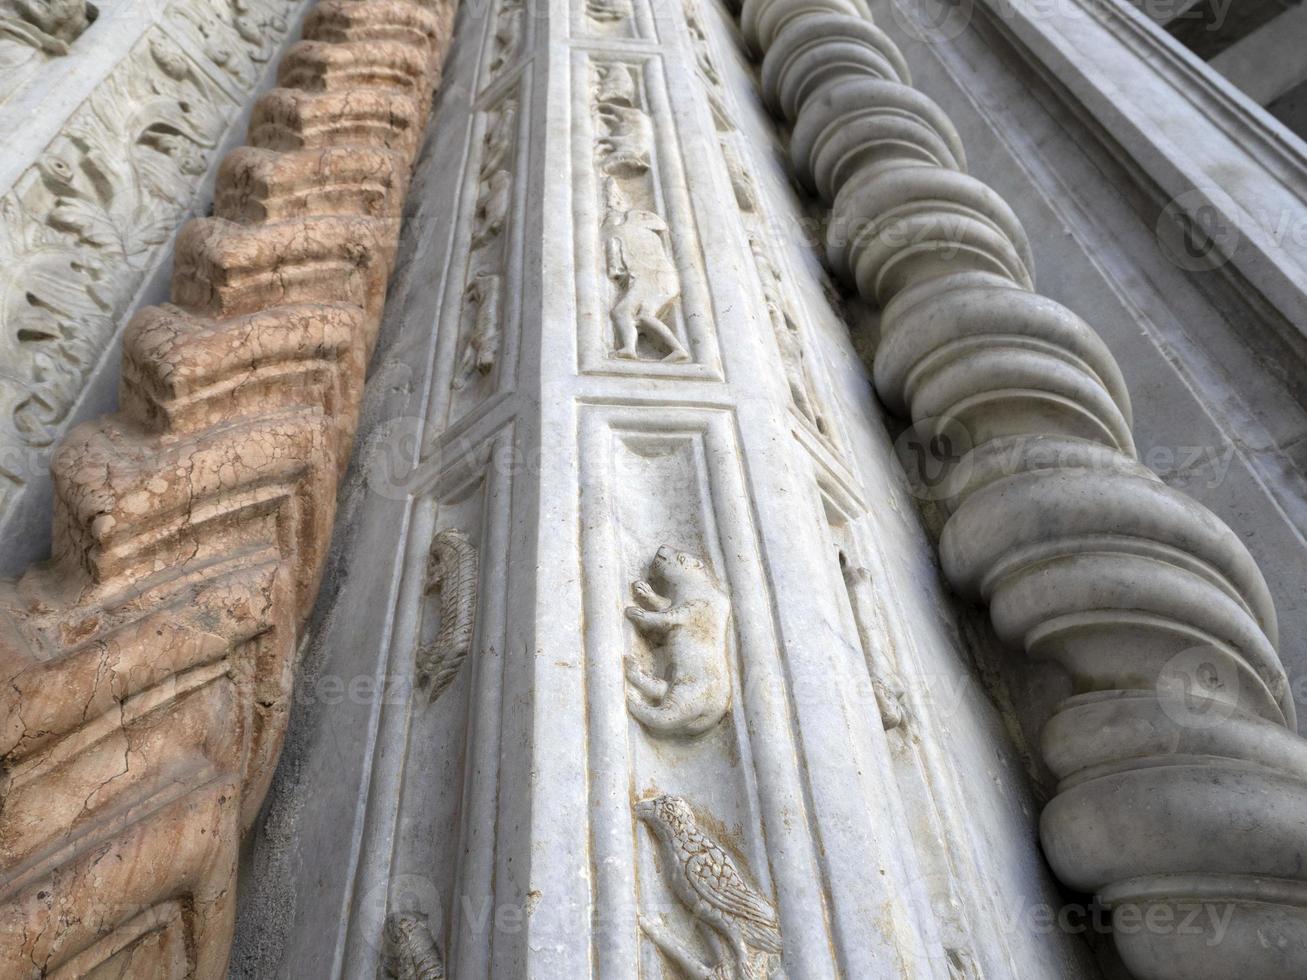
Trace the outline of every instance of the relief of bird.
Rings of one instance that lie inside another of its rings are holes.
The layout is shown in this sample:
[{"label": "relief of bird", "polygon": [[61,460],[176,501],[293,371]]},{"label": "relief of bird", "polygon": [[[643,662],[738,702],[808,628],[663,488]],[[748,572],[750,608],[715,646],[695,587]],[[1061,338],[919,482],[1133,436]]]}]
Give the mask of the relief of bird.
[{"label": "relief of bird", "polygon": [[636,816],[646,823],[662,845],[665,870],[678,897],[697,919],[720,937],[731,950],[736,963],[736,975],[742,977],[759,976],[753,962],[761,956],[779,955],[783,950],[777,912],[771,903],[746,880],[727,851],[699,829],[695,815],[684,799],[669,794],[639,802],[635,808]]}]

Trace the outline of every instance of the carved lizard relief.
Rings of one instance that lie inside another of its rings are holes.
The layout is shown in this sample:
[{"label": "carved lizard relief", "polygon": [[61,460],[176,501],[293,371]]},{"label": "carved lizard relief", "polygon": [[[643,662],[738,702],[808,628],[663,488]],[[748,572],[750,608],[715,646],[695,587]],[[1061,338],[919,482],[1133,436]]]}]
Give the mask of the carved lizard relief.
[{"label": "carved lizard relief", "polygon": [[669,794],[637,803],[635,811],[661,845],[662,869],[678,898],[694,916],[716,956],[716,964],[703,963],[682,939],[648,916],[640,915],[641,928],[655,945],[694,980],[763,980],[771,975],[774,962],[783,951],[778,915],[772,904],[745,878],[726,849],[699,829],[694,812],[684,799]]},{"label": "carved lizard relief", "polygon": [[454,680],[470,649],[475,623],[479,561],[476,549],[461,530],[445,529],[435,535],[430,548],[427,565],[425,595],[440,595],[440,621],[436,638],[429,644],[420,646],[416,654],[419,687],[429,688],[428,703],[433,703]]},{"label": "carved lizard relief", "polygon": [[388,976],[401,980],[446,980],[446,972],[439,946],[432,935],[425,915],[408,912],[395,912],[388,915],[384,925],[382,954],[383,966]]},{"label": "carved lizard relief", "polygon": [[658,549],[652,567],[654,577],[662,581],[670,595],[662,596],[644,580],[633,583],[632,590],[639,605],[628,607],[625,613],[642,636],[660,644],[666,661],[666,680],[644,670],[633,655],[625,656],[628,710],[651,733],[667,736],[693,736],[706,732],[719,723],[730,706],[731,694],[727,648],[731,604],[709,567],[697,557],[663,546]]}]

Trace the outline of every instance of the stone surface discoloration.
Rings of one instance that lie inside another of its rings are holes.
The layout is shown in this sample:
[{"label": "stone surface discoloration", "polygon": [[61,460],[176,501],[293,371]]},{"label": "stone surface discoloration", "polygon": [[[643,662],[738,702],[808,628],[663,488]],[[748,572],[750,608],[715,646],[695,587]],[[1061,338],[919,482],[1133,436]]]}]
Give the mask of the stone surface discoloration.
[{"label": "stone surface discoloration", "polygon": [[7,976],[116,974],[161,977],[225,977],[239,837],[258,811],[284,735],[301,624],[314,599],[333,522],[336,487],[351,448],[363,374],[375,338],[398,233],[397,216],[452,11],[400,4],[334,3],[316,21],[322,37],[295,47],[275,88],[254,113],[251,149],[235,153],[222,170],[215,217],[191,221],[178,238],[172,305],[146,309],[130,324],[124,346],[121,411],[70,432],[55,458],[54,558],[0,589],[0,701],[5,803],[0,812],[0,972]]}]

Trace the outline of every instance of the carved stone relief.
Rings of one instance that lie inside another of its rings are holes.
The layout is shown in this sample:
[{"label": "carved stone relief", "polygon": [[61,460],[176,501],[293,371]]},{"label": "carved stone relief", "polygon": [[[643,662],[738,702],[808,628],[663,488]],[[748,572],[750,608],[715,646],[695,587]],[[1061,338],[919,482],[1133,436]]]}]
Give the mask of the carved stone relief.
[{"label": "carved stone relief", "polygon": [[[6,449],[28,451],[49,447],[159,247],[171,237],[235,105],[158,29],[152,31],[71,119],[63,133],[0,200],[0,408],[0,439]],[[7,493],[22,483],[22,473],[0,473],[0,513]]]},{"label": "carved stone relief", "polygon": [[456,677],[470,650],[475,628],[479,564],[477,550],[462,531],[446,529],[435,534],[429,551],[424,594],[439,596],[439,618],[437,634],[433,639],[420,645],[416,652],[418,686],[427,690],[429,703],[438,699]]},{"label": "carved stone relief", "polygon": [[511,64],[522,50],[525,38],[526,13],[524,0],[501,0],[497,10],[493,36],[491,42],[485,80],[482,87],[488,85],[497,79],[507,66]]},{"label": "carved stone relief", "polygon": [[866,658],[882,726],[886,731],[896,729],[907,721],[904,685],[888,655],[892,648],[886,643],[878,642],[881,632],[877,604],[871,572],[866,568],[851,561],[843,550],[838,555],[841,570],[857,629],[861,647]]},{"label": "carved stone relief", "polygon": [[506,309],[502,301],[510,257],[509,246],[511,236],[508,223],[515,192],[513,169],[517,144],[518,106],[516,98],[509,95],[484,112],[484,133],[481,144],[461,312],[457,361],[451,384],[462,399],[460,412],[486,397],[501,354]]},{"label": "carved stone relief", "polygon": [[398,912],[389,914],[386,920],[383,933],[382,962],[387,975],[398,980],[445,980],[446,972],[440,949],[432,935],[425,916],[417,913]]},{"label": "carved stone relief", "polygon": [[802,334],[791,305],[785,296],[779,271],[769,255],[767,247],[757,234],[750,233],[750,246],[755,262],[755,267],[761,282],[768,318],[775,335],[792,403],[799,413],[823,435],[828,435],[826,423],[817,405],[817,398],[808,367]]},{"label": "carved stone relief", "polygon": [[[352,444],[367,359],[376,341],[412,155],[375,151],[402,136],[403,115],[395,113],[373,133],[348,134],[305,118],[287,121],[298,146],[283,154],[254,139],[219,172],[214,216],[187,221],[174,240],[171,304],[140,309],[124,332],[120,412],[90,421],[65,436],[53,462],[53,559],[0,586],[0,659],[3,663],[5,800],[0,818],[0,975],[129,976],[206,980],[226,976],[241,835],[258,816],[284,737],[303,628],[324,570],[338,489]],[[75,255],[98,257],[101,267],[142,261],[139,234],[166,236],[178,213],[161,216],[158,203],[184,201],[182,174],[193,174],[222,124],[221,103],[192,61],[153,27],[134,53],[130,73],[112,75],[22,187],[45,205],[32,220],[73,240]],[[17,299],[28,319],[3,340],[56,344],[66,335],[54,274],[32,275],[41,254],[29,247],[5,298],[7,315]],[[384,87],[331,80],[331,96],[358,109],[396,104]],[[291,216],[277,213],[308,168],[336,187],[331,200],[310,195]],[[431,80],[444,51],[432,36],[411,41]],[[262,186],[239,188],[242,159],[267,163]],[[359,5],[407,21],[436,16],[422,7]],[[112,283],[100,279],[88,293],[106,310],[119,300]],[[366,181],[350,170],[368,161]],[[68,293],[86,288],[68,275]],[[116,155],[124,133],[130,154]],[[41,292],[21,291],[39,277]]]},{"label": "carved stone relief", "polygon": [[667,594],[662,594],[644,580],[634,582],[631,590],[638,604],[627,608],[626,615],[644,637],[659,647],[663,670],[650,672],[632,655],[625,657],[628,709],[650,733],[663,736],[690,736],[702,734],[717,725],[730,707],[731,695],[727,637],[730,621],[730,602],[707,563],[695,556],[664,546],[659,548],[650,569]]},{"label": "carved stone relief", "polygon": [[3,0],[0,4],[0,106],[18,93],[48,59],[68,55],[71,46],[98,16],[98,8],[85,0]]},{"label": "carved stone relief", "polygon": [[635,0],[580,0],[580,6],[583,13],[578,25],[580,33],[603,37],[622,38],[634,38],[642,36],[642,29],[637,19]]},{"label": "carved stone relief", "polygon": [[168,22],[206,56],[230,81],[239,92],[246,92],[254,87],[288,27],[286,4],[272,0],[259,3],[252,0],[201,0],[195,3],[178,3],[169,10]]},{"label": "carved stone relief", "polygon": [[624,360],[661,359],[671,362],[691,359],[674,321],[675,307],[681,295],[680,277],[671,248],[668,225],[657,209],[655,185],[650,175],[654,150],[654,126],[647,109],[640,66],[621,62],[596,63],[592,70],[593,109],[598,133],[595,144],[596,163],[603,176],[601,233],[605,271],[614,294],[609,313],[616,340],[610,355]]},{"label": "carved stone relief", "polygon": [[668,229],[662,217],[655,212],[635,207],[628,203],[616,178],[605,179],[604,216],[601,230],[607,275],[617,294],[610,313],[616,341],[612,356],[624,359],[638,360],[646,357],[639,348],[642,339],[655,347],[663,360],[671,362],[690,360],[690,356],[681,340],[668,322],[673,306],[680,296],[679,277],[665,239]]},{"label": "carved stone relief", "polygon": [[[216,147],[238,105],[254,87],[288,27],[286,0],[198,0],[176,3],[163,12],[161,24],[145,28],[136,44],[66,121],[58,135],[0,198],[0,518],[5,514],[9,497],[48,464],[45,456],[147,273],[189,206]],[[96,14],[92,4],[14,0],[52,38],[67,46]],[[21,79],[5,72],[15,35],[14,22],[0,14],[0,105],[21,87]]]},{"label": "carved stone relief", "polygon": [[942,961],[952,979],[978,980],[984,975],[970,952],[975,940],[960,897],[959,884],[967,867],[967,855],[958,855],[957,835],[944,822],[958,819],[965,811],[948,786],[946,769],[937,757],[932,699],[938,692],[919,686],[912,694],[927,715],[917,719],[910,709],[907,677],[921,678],[920,668],[903,661],[912,654],[899,652],[902,639],[890,622],[885,606],[894,597],[883,593],[887,583],[878,581],[864,543],[855,531],[853,514],[864,512],[864,507],[825,487],[821,494],[831,537],[832,570],[844,583],[852,646],[861,656],[881,726],[886,731],[896,795],[922,873],[908,890],[908,901],[929,909],[940,931],[936,947],[923,950],[926,956]]},{"label": "carved stone relief", "polygon": [[684,940],[648,914],[640,917],[641,928],[656,946],[693,980],[764,980],[771,975],[784,948],[777,913],[771,902],[758,890],[728,851],[700,828],[694,811],[681,796],[663,795],[636,803],[635,813],[658,842],[662,871],[680,902],[690,911],[708,946],[715,952],[713,963],[703,962]]},{"label": "carved stone relief", "polygon": [[701,213],[693,208],[667,80],[663,60],[622,50],[606,53],[588,51],[575,57],[573,74],[575,162],[587,155],[590,164],[574,167],[576,235],[581,366],[583,373],[720,378],[715,318],[699,237]]},{"label": "carved stone relief", "polygon": [[497,361],[500,345],[500,315],[499,304],[501,276],[490,272],[480,272],[475,275],[465,294],[469,306],[474,309],[472,329],[465,343],[453,383],[455,389],[462,389],[479,376],[489,375]]},{"label": "carved stone relief", "polygon": [[758,183],[740,146],[743,137],[729,107],[730,100],[713,57],[711,42],[694,5],[687,1],[683,6],[698,73],[708,96],[722,158],[735,199],[745,225],[769,320],[776,340],[792,403],[797,413],[822,436],[829,439],[831,434],[821,409],[812,377],[797,305],[791,301],[770,240],[771,231],[760,208]]}]

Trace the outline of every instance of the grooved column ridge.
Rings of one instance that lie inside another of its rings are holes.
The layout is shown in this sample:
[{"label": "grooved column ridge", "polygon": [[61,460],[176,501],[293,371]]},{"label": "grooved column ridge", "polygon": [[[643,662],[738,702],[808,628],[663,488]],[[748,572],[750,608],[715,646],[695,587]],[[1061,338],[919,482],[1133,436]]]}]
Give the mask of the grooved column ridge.
[{"label": "grooved column ridge", "polygon": [[1033,658],[1061,663],[1075,686],[1043,728],[1040,751],[1060,782],[1040,821],[1044,850],[1059,879],[1138,922],[1188,923],[1191,928],[1117,928],[1116,946],[1135,975],[1151,978],[1280,978],[1307,974],[1307,745],[1294,734],[1294,707],[1278,654],[1275,612],[1258,566],[1234,532],[1206,508],[1166,485],[1135,459],[1129,397],[1113,355],[1092,328],[1073,312],[1035,292],[1031,246],[1011,206],[967,171],[963,146],[945,113],[912,86],[905,59],[856,0],[746,0],[740,15],[745,39],[761,55],[764,101],[792,123],[791,160],[800,182],[831,205],[826,249],[832,267],[884,313],[874,371],[876,390],[889,409],[912,420],[923,437],[962,447],[941,494],[948,516],[939,544],[945,573],[958,592],[985,600],[998,635]]}]

